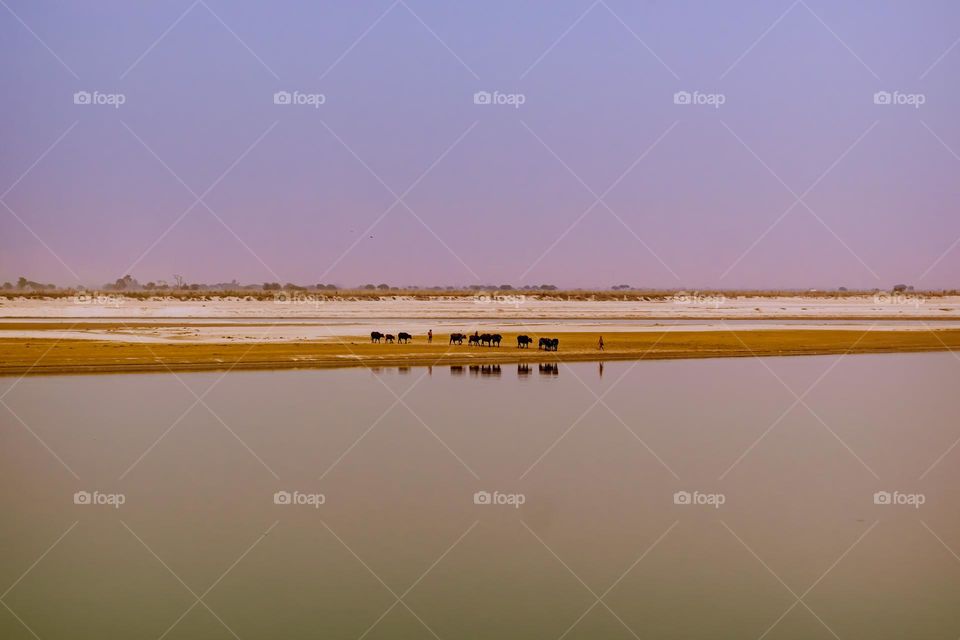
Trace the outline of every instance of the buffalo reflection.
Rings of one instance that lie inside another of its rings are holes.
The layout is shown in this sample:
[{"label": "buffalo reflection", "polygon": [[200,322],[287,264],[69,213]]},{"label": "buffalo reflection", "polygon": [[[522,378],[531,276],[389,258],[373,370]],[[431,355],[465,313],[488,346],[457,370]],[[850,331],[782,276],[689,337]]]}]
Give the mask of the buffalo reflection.
[{"label": "buffalo reflection", "polygon": [[[470,365],[448,365],[451,376],[463,376],[467,371],[471,377],[501,377],[503,367],[499,364],[472,364]],[[374,374],[380,374],[394,372],[403,375],[411,374],[412,367],[408,366],[389,367],[375,366],[369,366],[369,371]],[[559,376],[560,363],[537,363],[537,369],[540,375],[549,376]],[[532,374],[534,366],[530,363],[517,363],[517,378],[527,378]],[[603,378],[605,362],[598,362],[598,369],[599,377]],[[427,366],[427,375],[432,374],[433,366]]]},{"label": "buffalo reflection", "polygon": [[500,364],[492,364],[490,365],[469,365],[465,367],[462,365],[452,365],[449,367],[451,375],[459,376],[464,374],[464,369],[468,370],[471,376],[500,376],[503,372]]}]

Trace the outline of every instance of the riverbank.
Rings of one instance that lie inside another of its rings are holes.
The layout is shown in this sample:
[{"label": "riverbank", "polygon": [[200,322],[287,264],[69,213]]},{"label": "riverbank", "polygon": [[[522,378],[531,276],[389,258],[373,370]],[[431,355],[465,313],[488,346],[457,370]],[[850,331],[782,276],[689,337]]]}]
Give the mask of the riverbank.
[{"label": "riverbank", "polygon": [[960,321],[960,296],[913,293],[817,296],[813,295],[768,296],[685,293],[658,298],[628,296],[591,299],[517,293],[480,293],[471,296],[420,298],[404,295],[385,295],[375,298],[355,299],[338,295],[293,292],[266,299],[212,296],[187,300],[161,296],[145,298],[112,294],[37,298],[0,298],[0,319],[59,321],[99,320],[164,322],[188,320],[231,321],[339,322],[384,319],[460,322],[598,321],[613,322],[689,320],[719,321],[740,320],[762,321],[885,320]]},{"label": "riverbank", "polygon": [[550,335],[560,340],[557,352],[516,348],[518,332],[503,332],[503,347],[450,346],[444,334],[428,344],[422,335],[409,344],[374,344],[354,336],[331,336],[327,341],[231,342],[128,342],[117,340],[36,338],[0,338],[0,376],[31,375],[291,369],[296,368],[385,367],[623,360],[654,360],[697,358],[960,351],[960,329],[928,329],[907,331],[865,327],[857,330],[802,329],[686,331],[669,329],[605,334],[605,351],[597,350],[598,333],[558,332]]}]

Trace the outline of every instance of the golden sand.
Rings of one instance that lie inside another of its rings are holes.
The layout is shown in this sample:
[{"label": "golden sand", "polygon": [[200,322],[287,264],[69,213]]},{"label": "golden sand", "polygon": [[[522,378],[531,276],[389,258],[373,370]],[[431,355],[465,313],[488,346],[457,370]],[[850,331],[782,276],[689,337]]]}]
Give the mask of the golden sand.
[{"label": "golden sand", "polygon": [[666,331],[622,332],[605,334],[605,351],[597,350],[598,333],[552,333],[560,341],[558,351],[516,348],[516,333],[504,333],[501,348],[447,345],[447,336],[438,336],[431,345],[419,335],[409,344],[371,344],[368,339],[352,337],[322,342],[226,343],[152,343],[95,340],[0,338],[0,375],[231,370],[481,364],[695,358],[952,351],[960,351],[960,329],[901,331],[877,329],[851,330],[746,330],[720,331]]}]

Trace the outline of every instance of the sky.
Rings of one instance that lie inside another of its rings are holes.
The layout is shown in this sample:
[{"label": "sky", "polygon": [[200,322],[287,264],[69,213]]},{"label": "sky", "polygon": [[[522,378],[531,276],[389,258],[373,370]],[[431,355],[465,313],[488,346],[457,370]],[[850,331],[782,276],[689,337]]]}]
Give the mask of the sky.
[{"label": "sky", "polygon": [[326,2],[203,0],[66,2],[7,0],[0,1],[0,142],[0,281],[20,277],[67,286],[96,286],[129,273],[143,283],[181,275],[189,282],[389,283],[394,285],[553,284],[564,287],[751,288],[885,288],[900,282],[927,289],[960,287],[960,4],[952,0],[509,1],[381,0]]}]

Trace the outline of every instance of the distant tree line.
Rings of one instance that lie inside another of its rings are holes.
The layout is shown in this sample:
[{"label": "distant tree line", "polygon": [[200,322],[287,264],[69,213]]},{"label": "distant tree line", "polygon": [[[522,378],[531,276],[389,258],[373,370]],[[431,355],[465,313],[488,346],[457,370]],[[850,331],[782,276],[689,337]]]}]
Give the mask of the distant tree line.
[{"label": "distant tree line", "polygon": [[53,284],[41,283],[30,280],[20,275],[15,285],[9,281],[3,283],[2,288],[5,290],[10,290],[33,291],[48,290],[52,291],[57,289],[57,285]]},{"label": "distant tree line", "polygon": [[[401,291],[415,292],[420,291],[450,292],[465,291],[505,291],[542,292],[565,291],[552,284],[534,284],[518,286],[507,284],[478,284],[463,286],[399,286],[386,283],[369,283],[354,287],[346,287],[329,283],[300,285],[295,283],[265,282],[258,284],[242,284],[235,279],[229,282],[209,283],[189,283],[180,275],[174,275],[172,281],[156,280],[141,284],[133,275],[128,274],[102,286],[100,290],[143,294],[155,292],[173,295],[177,292],[248,292],[252,295],[258,292],[297,291],[345,291],[356,290],[376,292]],[[58,288],[56,284],[39,282],[20,276],[15,283],[8,281],[1,283],[0,290],[40,293],[46,292],[83,290],[87,287],[68,287]],[[806,294],[829,295],[830,289],[789,289],[780,291],[760,290],[723,290],[732,295],[779,295]],[[609,291],[626,291],[656,296],[671,292],[666,289],[641,289],[628,284],[617,284],[609,287]],[[915,292],[914,286],[906,284],[896,284],[886,290],[876,288],[858,291],[873,294],[884,291],[894,293]],[[832,291],[841,294],[858,292],[841,285]],[[956,291],[943,289],[939,295],[956,295]],[[568,289],[567,291],[603,291],[600,289]],[[938,293],[932,290],[927,293]]]}]

